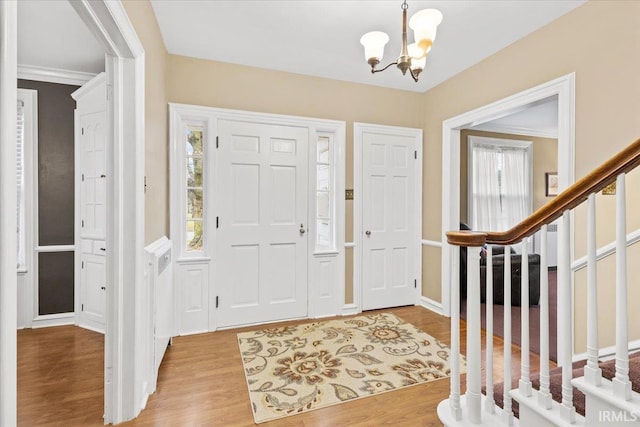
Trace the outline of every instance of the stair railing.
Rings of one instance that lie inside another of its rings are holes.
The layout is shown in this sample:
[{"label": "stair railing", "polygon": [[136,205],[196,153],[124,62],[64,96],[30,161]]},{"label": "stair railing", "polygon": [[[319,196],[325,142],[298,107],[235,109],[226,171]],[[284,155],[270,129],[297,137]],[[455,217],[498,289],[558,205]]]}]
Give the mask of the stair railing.
[{"label": "stair railing", "polygon": [[[598,362],[599,350],[596,269],[596,245],[595,194],[616,182],[616,373],[610,388],[614,397],[626,401],[631,399],[631,383],[629,379],[626,242],[626,174],[640,165],[640,139],[638,139],[511,229],[499,232],[453,231],[447,232],[447,241],[453,247],[467,247],[467,289],[466,352],[467,356],[466,391],[464,395],[460,394],[460,368],[458,351],[460,347],[459,284],[451,286],[451,345],[452,351],[450,397],[439,404],[438,413],[444,425],[495,424],[513,425],[512,396],[520,402],[520,417],[530,415],[531,411],[525,407],[523,415],[523,402],[535,406],[535,411],[552,424],[567,424],[582,423],[583,418],[576,414],[573,404],[573,384],[584,382],[589,386],[600,387],[603,381]],[[577,383],[572,377],[573,330],[572,325],[570,211],[586,201],[588,214],[587,233],[587,361],[583,377]],[[547,238],[547,226],[559,218],[558,251],[558,319],[559,334],[566,339],[559,343],[559,364],[562,368],[562,398],[559,404],[551,399],[549,372],[549,324]],[[493,396],[493,245],[504,245],[504,382],[503,409],[497,408]],[[541,231],[540,270],[540,389],[533,391],[530,377],[529,334],[529,288],[528,239],[537,231]],[[518,387],[511,391],[511,261],[510,246],[522,242],[521,321],[521,369]],[[480,251],[487,246],[486,267],[486,364],[485,397],[482,392],[480,290]]]}]

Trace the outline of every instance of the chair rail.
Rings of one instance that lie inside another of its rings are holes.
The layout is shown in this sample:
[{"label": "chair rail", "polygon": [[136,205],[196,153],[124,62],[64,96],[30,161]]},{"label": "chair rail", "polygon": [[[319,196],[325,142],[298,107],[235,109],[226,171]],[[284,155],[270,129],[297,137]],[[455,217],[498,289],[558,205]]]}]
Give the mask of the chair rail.
[{"label": "chair rail", "polygon": [[509,245],[516,244],[526,237],[533,235],[544,225],[550,223],[561,216],[566,211],[574,208],[586,200],[590,194],[600,191],[610,184],[616,181],[617,176],[631,171],[640,165],[640,139],[638,139],[572,185],[556,197],[518,224],[510,229],[502,232],[450,231],[446,233],[448,243],[457,246],[477,247],[486,244]]}]

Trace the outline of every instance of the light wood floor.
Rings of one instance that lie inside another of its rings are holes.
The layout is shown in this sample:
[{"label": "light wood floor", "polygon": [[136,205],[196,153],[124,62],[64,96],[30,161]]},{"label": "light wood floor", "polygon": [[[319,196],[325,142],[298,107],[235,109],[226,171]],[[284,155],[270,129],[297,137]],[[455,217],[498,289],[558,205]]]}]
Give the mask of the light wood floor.
[{"label": "light wood floor", "polygon": [[[23,426],[102,426],[103,404],[103,335],[71,326],[18,331],[18,425]],[[160,370],[157,392],[150,397],[146,408],[136,420],[123,424],[129,426],[254,426],[246,384],[236,338],[236,332],[256,329],[252,327],[176,338],[166,354]],[[445,379],[411,387],[261,424],[266,427],[279,426],[440,426],[436,411],[437,404],[448,397],[449,381]],[[450,320],[420,307],[402,307],[388,310],[449,345]],[[503,344],[502,339],[495,337],[494,380],[499,381],[501,377]],[[519,353],[515,353],[512,367],[512,375],[519,376]],[[464,354],[465,326],[461,323],[462,349]],[[532,355],[533,372],[539,360]],[[300,321],[281,324],[304,323]]]}]

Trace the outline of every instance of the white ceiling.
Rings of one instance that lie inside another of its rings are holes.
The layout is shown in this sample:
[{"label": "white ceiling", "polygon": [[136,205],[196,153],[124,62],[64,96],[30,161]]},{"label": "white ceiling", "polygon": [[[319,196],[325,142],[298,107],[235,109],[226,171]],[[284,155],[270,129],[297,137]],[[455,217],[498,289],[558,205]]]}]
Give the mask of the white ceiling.
[{"label": "white ceiling", "polygon": [[471,129],[514,134],[523,135],[528,135],[554,138],[558,138],[558,96],[553,96],[527,106],[501,118],[472,127]]},{"label": "white ceiling", "polygon": [[[417,84],[394,68],[375,75],[370,75],[359,39],[364,32],[377,29],[386,31],[391,37],[385,53],[384,63],[394,60],[399,44],[401,13],[399,0],[358,1],[300,0],[295,1],[251,0],[215,0],[201,1],[151,0],[167,47],[171,53],[388,87],[422,92],[434,86],[583,3],[575,0],[563,1],[409,1],[409,15],[422,8],[436,7],[445,14],[436,42],[429,57],[426,70]],[[18,64],[92,73],[104,71],[104,54],[101,47],[82,22],[68,2],[63,0],[20,0],[18,4]],[[518,129],[536,129],[539,134],[557,135],[557,102],[554,98],[474,128],[517,133]]]},{"label": "white ceiling", "polygon": [[104,50],[87,28],[67,0],[46,0],[42,1],[28,0],[19,0],[18,5],[18,63],[22,65],[35,66],[90,73],[98,73],[104,70]]},{"label": "white ceiling", "polygon": [[371,76],[359,40],[362,34],[376,29],[389,33],[390,40],[386,48],[383,65],[395,61],[400,49],[401,23],[401,1],[327,0],[208,0],[151,0],[167,48],[170,53],[213,60],[420,92],[424,92],[584,3],[584,0],[510,0],[408,1],[410,15],[424,8],[436,8],[442,11],[444,18],[427,62],[426,68],[418,84],[395,68]]}]

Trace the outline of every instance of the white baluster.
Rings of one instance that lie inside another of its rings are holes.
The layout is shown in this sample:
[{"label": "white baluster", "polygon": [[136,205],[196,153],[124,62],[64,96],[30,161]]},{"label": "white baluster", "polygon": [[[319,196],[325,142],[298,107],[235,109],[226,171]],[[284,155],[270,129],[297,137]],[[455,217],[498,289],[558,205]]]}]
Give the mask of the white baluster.
[{"label": "white baluster", "polygon": [[452,415],[456,421],[462,420],[462,412],[460,404],[460,334],[459,330],[460,324],[460,311],[459,290],[460,286],[459,267],[459,254],[460,248],[456,246],[451,246],[453,266],[452,272],[453,272],[451,292],[451,352],[450,356],[451,360],[450,393],[449,399]]},{"label": "white baluster", "polygon": [[595,193],[588,196],[588,225],[587,236],[588,240],[587,245],[587,303],[588,307],[587,312],[587,364],[584,368],[584,374],[586,381],[597,386],[601,385],[601,370],[598,365],[599,351],[598,322],[597,287],[596,230],[596,214]]},{"label": "white baluster", "polygon": [[504,405],[503,420],[506,425],[513,425],[512,399],[509,393],[511,389],[511,354],[512,350],[511,345],[511,261],[510,246],[504,246],[504,287],[503,291],[504,299],[503,306],[504,304],[504,376],[503,399]]},{"label": "white baluster", "polygon": [[530,379],[530,359],[529,326],[529,276],[528,253],[528,238],[522,239],[521,268],[521,356],[521,374],[519,382],[519,389],[522,394],[527,397],[532,395],[532,387]]},{"label": "white baluster", "polygon": [[547,225],[543,225],[541,230],[540,267],[540,388],[538,396],[538,401],[540,406],[546,409],[550,409],[552,405],[552,399],[550,391],[549,364],[549,296],[548,273],[547,242],[548,240]]},{"label": "white baluster", "polygon": [[629,380],[628,333],[627,284],[626,263],[627,259],[626,242],[626,204],[625,175],[622,174],[617,177],[616,204],[616,364],[615,362],[616,372],[613,382],[614,394],[618,397],[627,400],[631,400],[631,384]]},{"label": "white baluster", "polygon": [[481,330],[480,303],[480,247],[468,247],[467,254],[467,368],[467,381],[466,400],[470,421],[475,424],[479,424],[481,420]]},{"label": "white baluster", "polygon": [[493,378],[493,273],[492,246],[488,244],[486,258],[486,270],[485,284],[486,290],[485,298],[486,304],[486,391],[485,410],[490,414],[495,413],[494,387]]},{"label": "white baluster", "polygon": [[570,246],[570,215],[568,210],[563,213],[559,234],[558,271],[558,305],[557,309],[558,317],[558,330],[559,338],[558,343],[559,363],[562,368],[562,400],[560,410],[562,417],[570,423],[575,422],[575,409],[572,402],[573,398],[573,388],[571,383],[572,375],[572,361],[573,343],[572,324],[571,320],[573,316],[572,311],[571,273],[570,264],[571,266]]}]

